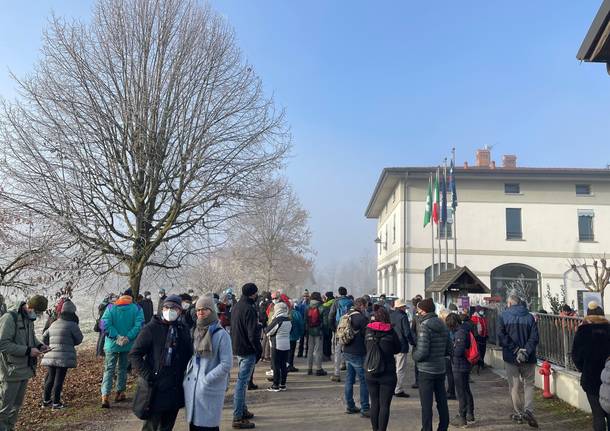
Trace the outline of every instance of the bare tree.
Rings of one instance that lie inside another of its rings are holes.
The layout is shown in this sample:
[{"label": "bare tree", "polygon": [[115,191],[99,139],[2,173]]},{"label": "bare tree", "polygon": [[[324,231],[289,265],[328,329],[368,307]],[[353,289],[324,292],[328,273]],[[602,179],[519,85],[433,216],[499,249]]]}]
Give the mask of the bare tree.
[{"label": "bare tree", "polygon": [[537,298],[537,287],[535,282],[530,281],[526,280],[524,274],[520,274],[518,278],[512,280],[506,281],[504,285],[507,295],[515,294],[526,304],[528,308],[531,308],[534,302]]},{"label": "bare tree", "polygon": [[263,193],[264,197],[253,201],[247,212],[232,222],[229,242],[232,249],[232,259],[252,274],[256,274],[256,278],[262,282],[263,289],[268,290],[275,288],[288,288],[295,285],[300,279],[304,279],[312,269],[310,241],[311,235],[308,226],[309,213],[302,207],[297,196],[283,179],[270,182]]},{"label": "bare tree", "polygon": [[53,17],[43,40],[42,57],[32,75],[22,79],[14,77],[21,93],[16,103],[4,103],[1,121],[2,145],[6,158],[0,164],[11,181],[3,196],[36,213],[56,220],[65,231],[90,250],[100,268],[126,270],[130,286],[137,295],[144,269],[148,266],[168,269],[178,268],[186,255],[197,250],[197,241],[183,242],[215,228],[234,215],[244,200],[252,197],[252,189],[282,164],[290,139],[283,122],[284,114],[276,111],[273,100],[264,96],[261,82],[239,52],[232,29],[214,11],[194,0],[98,0],[90,26]]},{"label": "bare tree", "polygon": [[585,260],[577,262],[573,260],[569,262],[571,268],[576,274],[583,286],[590,291],[596,292],[600,292],[602,299],[604,296],[604,292],[610,281],[610,269],[605,256],[598,258],[594,258],[590,264]]}]

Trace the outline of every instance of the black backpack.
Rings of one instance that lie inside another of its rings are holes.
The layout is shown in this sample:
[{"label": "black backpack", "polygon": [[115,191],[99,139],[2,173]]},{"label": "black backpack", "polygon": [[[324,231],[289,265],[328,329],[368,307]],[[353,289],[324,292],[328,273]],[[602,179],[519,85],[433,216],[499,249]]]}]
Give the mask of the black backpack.
[{"label": "black backpack", "polygon": [[386,366],[382,351],[380,345],[380,341],[384,334],[378,335],[370,331],[366,334],[367,346],[370,346],[365,357],[365,368],[366,372],[373,376],[378,376],[384,373]]}]

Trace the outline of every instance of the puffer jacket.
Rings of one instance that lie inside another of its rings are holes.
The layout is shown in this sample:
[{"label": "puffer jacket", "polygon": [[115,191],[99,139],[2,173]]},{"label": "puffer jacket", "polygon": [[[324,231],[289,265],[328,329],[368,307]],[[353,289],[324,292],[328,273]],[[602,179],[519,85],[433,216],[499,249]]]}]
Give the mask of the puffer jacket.
[{"label": "puffer jacket", "polygon": [[33,347],[40,349],[42,344],[35,335],[34,330],[34,322],[27,317],[21,308],[27,303],[20,302],[8,310],[0,319],[0,381],[14,382],[28,379],[34,376],[37,362],[35,358],[30,357],[30,352]]},{"label": "puffer jacket", "polygon": [[287,314],[281,314],[272,320],[265,330],[265,332],[269,338],[269,342],[272,348],[282,351],[290,350],[290,334],[292,327],[291,322]]},{"label": "puffer jacket", "polygon": [[608,414],[610,414],[610,358],[608,358],[605,363],[605,367],[601,374],[601,384],[600,388],[599,397],[600,404],[604,411]]},{"label": "puffer jacket", "polygon": [[53,350],[45,354],[41,362],[42,366],[47,366],[67,368],[75,368],[77,365],[77,356],[75,346],[81,344],[83,339],[83,335],[78,325],[77,320],[75,315],[71,313],[61,313],[59,319],[52,323],[50,327],[43,334],[43,342],[53,349]]},{"label": "puffer jacket", "polygon": [[515,364],[517,353],[519,349],[525,349],[528,356],[527,363],[536,363],[536,350],[539,340],[539,336],[537,324],[534,318],[523,304],[518,304],[510,307],[504,311],[498,320],[498,337],[500,346],[503,348],[503,361]]},{"label": "puffer jacket", "polygon": [[[106,334],[104,347],[104,351],[108,353],[129,352],[144,323],[144,316],[141,308],[132,302],[132,298],[128,296],[122,296],[113,304],[108,306],[104,312],[101,320]],[[127,336],[130,342],[120,347],[116,342],[118,336]]]},{"label": "puffer jacket", "polygon": [[470,336],[469,334],[470,328],[464,323],[453,332],[453,345],[451,363],[453,373],[463,373],[471,371],[471,365],[466,356],[466,352],[470,345]]},{"label": "puffer jacket", "polygon": [[422,317],[417,326],[418,328],[417,341],[413,353],[413,359],[417,363],[418,371],[433,374],[444,374],[446,371],[446,361],[450,354],[452,348],[448,329],[441,319],[434,313],[428,313]]},{"label": "puffer jacket", "polygon": [[600,377],[605,364],[606,360],[610,355],[610,323],[602,316],[587,316],[577,330],[572,347],[572,359],[577,368],[581,373],[580,384],[585,392],[597,395],[600,389],[601,381]]}]

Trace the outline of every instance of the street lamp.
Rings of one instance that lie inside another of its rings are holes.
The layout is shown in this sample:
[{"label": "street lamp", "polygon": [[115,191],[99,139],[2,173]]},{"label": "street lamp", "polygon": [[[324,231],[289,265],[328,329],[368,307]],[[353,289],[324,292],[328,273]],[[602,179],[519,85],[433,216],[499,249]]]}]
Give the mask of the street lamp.
[{"label": "street lamp", "polygon": [[376,237],[374,241],[377,245],[378,244],[382,245],[384,250],[387,249],[387,241],[384,242],[380,237]]}]

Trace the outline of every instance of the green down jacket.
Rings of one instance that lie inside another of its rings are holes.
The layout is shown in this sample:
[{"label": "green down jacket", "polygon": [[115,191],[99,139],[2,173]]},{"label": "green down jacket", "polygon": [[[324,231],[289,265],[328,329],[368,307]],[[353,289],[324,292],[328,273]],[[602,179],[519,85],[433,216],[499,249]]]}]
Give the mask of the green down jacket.
[{"label": "green down jacket", "polygon": [[29,379],[35,374],[36,364],[36,358],[30,357],[30,352],[32,348],[39,348],[43,345],[36,337],[34,331],[34,322],[28,318],[22,310],[26,302],[21,302],[10,308],[0,319],[0,381],[19,381]]}]

